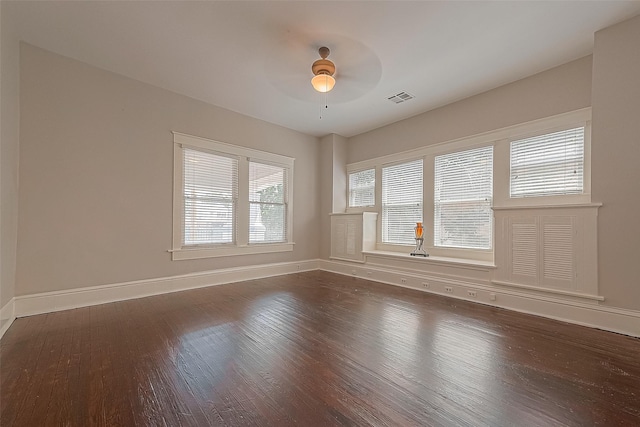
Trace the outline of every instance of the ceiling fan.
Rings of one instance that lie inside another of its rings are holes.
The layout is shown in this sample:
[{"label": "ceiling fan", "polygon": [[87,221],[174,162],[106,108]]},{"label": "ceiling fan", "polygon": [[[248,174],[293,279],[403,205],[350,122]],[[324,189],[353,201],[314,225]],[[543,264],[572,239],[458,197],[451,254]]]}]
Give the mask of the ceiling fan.
[{"label": "ceiling fan", "polygon": [[[287,37],[279,43],[281,48],[271,52],[265,58],[264,66],[267,79],[276,89],[290,97],[314,104],[318,103],[317,91],[325,93],[331,90],[331,104],[339,104],[349,102],[362,97],[376,87],[382,75],[382,68],[380,60],[372,50],[358,41],[343,36],[331,35],[312,35],[287,33]],[[309,83],[313,79],[320,84],[320,90],[310,87]],[[336,63],[339,67],[339,72],[336,72]],[[327,59],[330,53],[332,60]],[[316,57],[320,53],[320,60]]]},{"label": "ceiling fan", "polygon": [[324,46],[319,48],[319,52],[321,59],[315,61],[312,65],[312,71],[315,76],[311,79],[311,83],[314,89],[319,92],[324,93],[331,91],[335,85],[335,79],[333,76],[336,69],[334,63],[326,58],[330,55],[330,49]]}]

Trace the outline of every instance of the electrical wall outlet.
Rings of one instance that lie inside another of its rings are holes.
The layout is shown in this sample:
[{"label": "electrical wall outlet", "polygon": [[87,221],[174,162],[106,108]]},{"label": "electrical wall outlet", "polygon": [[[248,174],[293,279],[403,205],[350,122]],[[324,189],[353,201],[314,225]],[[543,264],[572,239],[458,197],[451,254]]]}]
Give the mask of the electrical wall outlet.
[{"label": "electrical wall outlet", "polygon": [[476,298],[477,296],[477,292],[472,290],[468,290],[467,293],[469,297]]},{"label": "electrical wall outlet", "polygon": [[427,282],[423,282],[422,285],[424,288],[429,288],[430,286],[431,285]]},{"label": "electrical wall outlet", "polygon": [[454,288],[447,286],[445,287],[445,291],[449,293],[453,293],[453,289]]},{"label": "electrical wall outlet", "polygon": [[402,284],[406,284],[407,283],[407,279],[405,278],[401,278],[401,282]]}]

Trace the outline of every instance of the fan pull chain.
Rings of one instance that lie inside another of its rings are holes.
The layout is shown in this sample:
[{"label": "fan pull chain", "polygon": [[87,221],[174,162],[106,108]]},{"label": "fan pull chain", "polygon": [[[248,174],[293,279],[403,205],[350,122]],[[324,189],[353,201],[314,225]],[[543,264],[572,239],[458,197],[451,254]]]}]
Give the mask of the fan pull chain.
[{"label": "fan pull chain", "polygon": [[[327,92],[325,92],[323,93],[324,97],[324,101],[323,103],[324,105],[324,109],[328,109],[327,94]],[[320,110],[320,119],[322,119],[322,112],[323,110],[322,105],[321,103]]]}]

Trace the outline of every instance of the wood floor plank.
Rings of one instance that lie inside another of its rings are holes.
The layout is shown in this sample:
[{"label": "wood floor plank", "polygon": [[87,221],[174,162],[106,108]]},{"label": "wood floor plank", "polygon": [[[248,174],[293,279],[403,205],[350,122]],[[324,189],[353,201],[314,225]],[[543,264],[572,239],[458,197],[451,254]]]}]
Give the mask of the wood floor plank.
[{"label": "wood floor plank", "polygon": [[[5,395],[11,395],[11,399],[0,401],[0,425],[13,425],[15,420],[23,411],[24,404],[30,394],[24,390],[34,384],[34,377],[39,357],[45,344],[45,340],[42,332],[47,324],[41,319],[26,318],[17,324],[16,331],[11,327],[0,341],[0,399]],[[14,345],[2,345],[6,342],[10,342]]]},{"label": "wood floor plank", "polygon": [[640,343],[639,339],[326,272],[314,271],[213,287],[17,319],[0,342],[0,425],[7,426],[382,426],[640,426]]}]

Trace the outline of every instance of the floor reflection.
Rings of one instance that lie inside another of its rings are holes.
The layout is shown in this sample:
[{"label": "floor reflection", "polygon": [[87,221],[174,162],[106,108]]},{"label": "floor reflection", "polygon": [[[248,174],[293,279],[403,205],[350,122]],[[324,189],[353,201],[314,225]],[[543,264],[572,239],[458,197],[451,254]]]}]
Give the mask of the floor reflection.
[{"label": "floor reflection", "polygon": [[188,379],[190,386],[194,386],[207,395],[214,393],[215,389],[227,380],[233,381],[235,363],[239,355],[238,337],[240,332],[236,322],[231,321],[222,324],[212,325],[202,329],[182,335],[180,339],[180,345],[175,366],[181,376]]},{"label": "floor reflection", "polygon": [[420,323],[420,315],[418,311],[398,304],[390,303],[386,303],[383,308],[380,326],[380,336],[384,353],[396,363],[415,365],[421,360],[421,355],[418,350],[417,341]]},{"label": "floor reflection", "polygon": [[428,358],[431,374],[436,378],[437,391],[449,401],[456,402],[457,410],[468,412],[470,416],[474,414],[487,414],[495,413],[494,408],[490,408],[487,402],[493,401],[502,394],[502,385],[496,378],[496,368],[498,370],[500,342],[493,332],[473,327],[473,319],[460,319],[460,321],[441,321],[436,324],[433,339],[432,351]]}]

